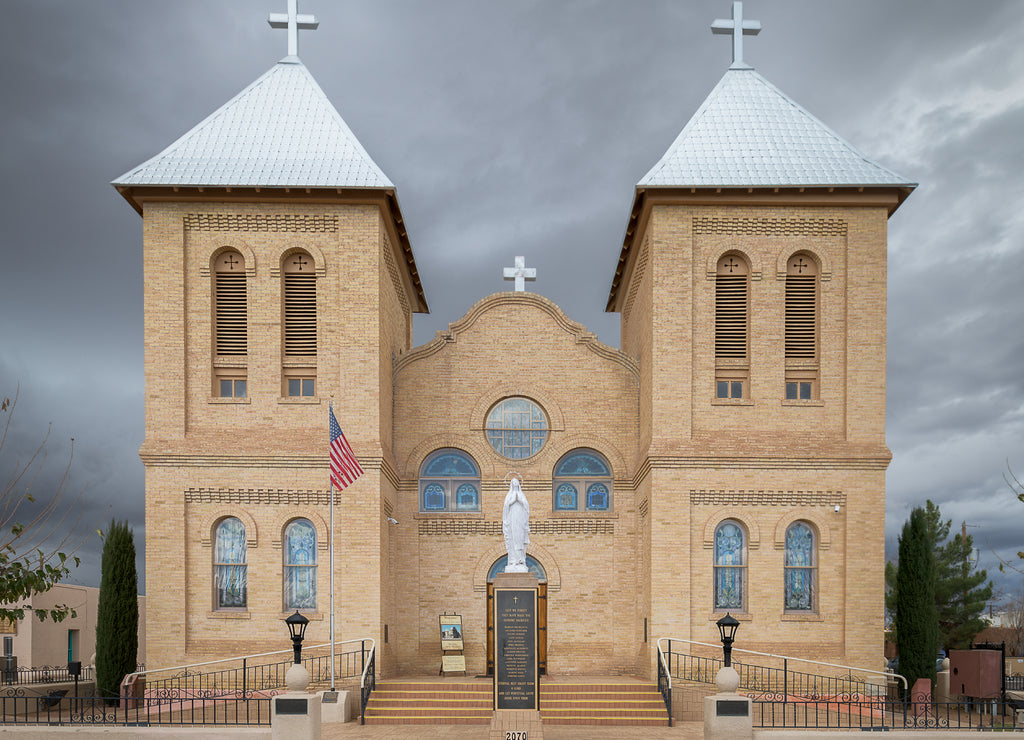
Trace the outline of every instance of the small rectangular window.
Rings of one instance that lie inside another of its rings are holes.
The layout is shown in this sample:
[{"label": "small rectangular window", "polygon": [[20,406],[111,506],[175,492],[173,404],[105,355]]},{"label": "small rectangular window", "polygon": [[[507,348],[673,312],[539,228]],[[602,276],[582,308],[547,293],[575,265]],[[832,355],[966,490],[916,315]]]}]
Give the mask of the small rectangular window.
[{"label": "small rectangular window", "polygon": [[729,388],[729,381],[717,381],[717,397],[721,399],[728,398]]},{"label": "small rectangular window", "polygon": [[810,400],[812,397],[811,393],[812,391],[812,384],[809,382],[799,382],[799,395],[801,400]]},{"label": "small rectangular window", "polygon": [[302,379],[302,395],[307,397],[311,397],[315,395],[315,379]]},{"label": "small rectangular window", "polygon": [[743,383],[740,381],[730,381],[730,398],[743,398]]},{"label": "small rectangular window", "polygon": [[219,396],[222,398],[245,398],[247,394],[247,383],[245,379],[239,379],[223,378],[219,380]]},{"label": "small rectangular window", "polygon": [[316,394],[315,390],[316,386],[315,378],[304,377],[291,377],[287,379],[287,395],[290,397],[314,397]]},{"label": "small rectangular window", "polygon": [[798,383],[792,382],[786,382],[786,400],[796,400],[798,396]]},{"label": "small rectangular window", "polygon": [[296,397],[301,395],[301,379],[296,378],[288,379],[288,395],[291,397]]},{"label": "small rectangular window", "polygon": [[790,401],[795,400],[810,401],[817,400],[817,383],[815,377],[818,371],[813,371],[791,370],[786,372],[785,391],[785,399]]}]

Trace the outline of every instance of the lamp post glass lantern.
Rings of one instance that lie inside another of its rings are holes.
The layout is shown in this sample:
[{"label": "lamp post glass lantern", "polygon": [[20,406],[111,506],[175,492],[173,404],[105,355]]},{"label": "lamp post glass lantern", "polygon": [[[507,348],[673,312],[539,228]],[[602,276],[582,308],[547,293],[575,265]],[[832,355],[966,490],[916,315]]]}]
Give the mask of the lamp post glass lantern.
[{"label": "lamp post glass lantern", "polygon": [[724,659],[724,666],[731,667],[731,654],[732,646],[739,622],[728,613],[716,622],[720,633],[720,637],[723,645]]},{"label": "lamp post glass lantern", "polygon": [[285,620],[288,626],[291,638],[293,642],[294,659],[294,663],[299,664],[301,661],[301,647],[305,631],[309,621],[297,609],[296,612]]}]

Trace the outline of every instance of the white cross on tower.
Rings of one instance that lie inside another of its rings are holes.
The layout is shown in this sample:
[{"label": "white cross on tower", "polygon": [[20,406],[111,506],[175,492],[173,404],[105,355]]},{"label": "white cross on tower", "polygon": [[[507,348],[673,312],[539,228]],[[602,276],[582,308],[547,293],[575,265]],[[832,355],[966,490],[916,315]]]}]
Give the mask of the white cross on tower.
[{"label": "white cross on tower", "polygon": [[751,69],[750,65],[744,63],[743,58],[742,39],[744,35],[757,35],[761,29],[760,21],[748,21],[743,19],[742,6],[742,0],[737,0],[733,2],[732,15],[732,20],[724,19],[716,19],[711,26],[712,32],[716,34],[731,34],[733,38],[733,62],[729,69]]},{"label": "white cross on tower", "polygon": [[297,0],[287,0],[287,13],[269,13],[268,22],[272,28],[287,29],[288,33],[288,57],[298,57],[298,30],[316,30],[318,26],[318,21],[314,15],[299,15],[297,9]]},{"label": "white cross on tower", "polygon": [[517,292],[525,292],[525,280],[536,280],[536,268],[525,268],[525,257],[521,256],[516,256],[514,260],[516,266],[504,268],[504,280],[515,280],[515,286],[514,290]]}]

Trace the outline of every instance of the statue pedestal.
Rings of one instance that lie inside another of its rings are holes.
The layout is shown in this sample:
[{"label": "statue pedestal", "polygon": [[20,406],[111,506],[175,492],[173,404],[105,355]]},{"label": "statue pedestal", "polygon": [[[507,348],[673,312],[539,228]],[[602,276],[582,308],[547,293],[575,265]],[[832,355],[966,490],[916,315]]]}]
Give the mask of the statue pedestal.
[{"label": "statue pedestal", "polygon": [[731,667],[721,667],[715,679],[720,693],[704,697],[704,740],[749,740],[753,737],[752,718],[752,702],[750,698],[735,693],[740,683],[738,673]]},{"label": "statue pedestal", "polygon": [[494,712],[489,737],[504,740],[508,737],[515,737],[519,740],[541,740],[542,732],[539,710],[539,670],[537,636],[538,582],[532,573],[502,573],[495,576],[493,590],[494,658],[493,704]]}]

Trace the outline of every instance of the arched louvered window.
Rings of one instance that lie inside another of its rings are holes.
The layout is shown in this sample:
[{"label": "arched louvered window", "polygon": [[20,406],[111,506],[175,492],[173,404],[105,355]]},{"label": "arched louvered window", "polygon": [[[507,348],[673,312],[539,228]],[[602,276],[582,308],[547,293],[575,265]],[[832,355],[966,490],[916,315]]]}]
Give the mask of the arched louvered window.
[{"label": "arched louvered window", "polygon": [[816,550],[814,532],[805,522],[795,522],[789,526],[786,532],[784,582],[785,595],[784,608],[790,611],[811,611],[815,610],[816,586]]},{"label": "arched louvered window", "polygon": [[284,395],[291,397],[316,397],[316,375],[318,342],[317,329],[317,290],[315,266],[312,257],[304,252],[295,252],[285,258],[282,265],[283,283],[283,309]]},{"label": "arched louvered window", "polygon": [[460,449],[446,448],[431,453],[421,467],[419,484],[420,492],[420,510],[428,512],[463,511],[480,511],[480,470],[474,459]]},{"label": "arched louvered window", "polygon": [[247,283],[244,257],[236,250],[227,250],[216,256],[213,273],[213,315],[214,395],[224,398],[245,398],[247,394]]},{"label": "arched louvered window", "polygon": [[745,531],[737,521],[726,520],[717,527],[714,540],[714,598],[716,610],[744,610],[746,562]]},{"label": "arched louvered window", "polygon": [[592,449],[579,448],[570,452],[560,459],[555,466],[553,478],[553,510],[558,511],[609,511],[612,506],[612,479],[611,469],[605,458]]},{"label": "arched louvered window", "polygon": [[218,523],[215,534],[213,573],[213,577],[216,609],[246,608],[247,602],[246,532],[243,522],[235,517],[228,517]]},{"label": "arched louvered window", "polygon": [[716,371],[716,399],[741,399],[748,396],[749,363],[748,344],[748,313],[750,268],[744,258],[736,254],[727,254],[718,261],[715,285],[715,349]]},{"label": "arched louvered window", "polygon": [[300,609],[315,610],[317,605],[317,542],[316,531],[312,523],[306,519],[295,519],[286,526],[284,534],[284,602],[285,610]]},{"label": "arched louvered window", "polygon": [[818,398],[818,266],[813,258],[803,253],[797,253],[788,260],[785,288],[785,340],[786,384],[785,391],[787,400],[812,400]]}]

